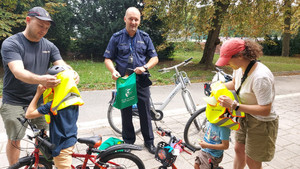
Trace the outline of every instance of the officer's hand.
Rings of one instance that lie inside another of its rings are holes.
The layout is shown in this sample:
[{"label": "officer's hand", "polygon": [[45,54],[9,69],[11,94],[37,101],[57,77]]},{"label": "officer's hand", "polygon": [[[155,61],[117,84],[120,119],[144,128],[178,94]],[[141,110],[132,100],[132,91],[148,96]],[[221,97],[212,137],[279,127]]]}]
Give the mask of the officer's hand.
[{"label": "officer's hand", "polygon": [[120,76],[121,78],[121,76],[119,72],[115,70],[112,74],[112,79],[115,80],[117,80]]},{"label": "officer's hand", "polygon": [[147,70],[143,67],[136,67],[134,70],[135,73],[137,74],[141,74]]},{"label": "officer's hand", "polygon": [[40,76],[41,80],[40,85],[41,83],[44,87],[48,88],[52,88],[56,86],[61,83],[60,79],[57,79],[56,76],[51,75],[47,74],[48,75],[42,75]]}]

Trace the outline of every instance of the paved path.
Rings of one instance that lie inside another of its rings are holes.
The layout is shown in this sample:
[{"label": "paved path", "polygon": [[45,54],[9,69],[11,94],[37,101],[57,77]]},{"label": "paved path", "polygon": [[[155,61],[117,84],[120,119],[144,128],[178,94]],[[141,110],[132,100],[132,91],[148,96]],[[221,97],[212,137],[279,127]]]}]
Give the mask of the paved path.
[{"label": "paved path", "polygon": [[[300,165],[300,142],[299,144],[300,136],[300,94],[298,84],[297,86],[297,92],[284,93],[278,92],[275,99],[275,108],[280,117],[279,122],[279,127],[278,138],[276,144],[276,153],[274,158],[271,162],[263,163],[263,169],[298,169]],[[167,129],[171,129],[176,136],[183,138],[183,130],[189,116],[186,112],[168,110],[165,113],[163,128]],[[94,128],[93,125],[80,125],[79,137],[83,137],[102,134],[104,140],[110,137],[120,137],[120,135],[115,134],[109,126],[105,123]],[[143,161],[147,169],[158,168],[161,164],[155,160],[153,155],[144,150],[140,151],[133,151],[133,153],[138,155]],[[189,155],[185,153],[181,153],[175,163],[178,169],[186,169],[193,168],[195,154]],[[235,143],[231,143],[229,149],[225,151],[225,155],[221,164],[224,168],[228,169],[232,168],[234,155],[233,144]],[[5,151],[5,141],[0,141],[0,168],[7,168],[8,164],[6,160]],[[155,133],[155,143],[168,139],[167,137],[162,137]],[[143,140],[141,134],[138,134],[136,144],[142,146],[143,146]],[[76,144],[76,152],[83,152],[86,148],[82,145]],[[22,143],[22,147],[30,147],[31,145],[24,141]],[[276,89],[284,89],[284,84],[283,86]],[[22,155],[27,154],[23,150]],[[286,80],[284,81],[287,83],[290,81]],[[74,163],[78,163],[75,160]]]}]

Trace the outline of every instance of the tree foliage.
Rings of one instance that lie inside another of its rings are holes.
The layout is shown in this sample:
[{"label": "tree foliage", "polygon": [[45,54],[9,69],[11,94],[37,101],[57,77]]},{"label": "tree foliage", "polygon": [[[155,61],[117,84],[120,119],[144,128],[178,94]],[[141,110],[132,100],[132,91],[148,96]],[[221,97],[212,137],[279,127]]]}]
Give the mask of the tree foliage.
[{"label": "tree foliage", "polygon": [[29,9],[35,6],[41,6],[45,8],[50,14],[52,14],[56,12],[58,12],[53,9],[55,6],[59,6],[62,4],[57,0],[52,1],[48,0],[17,0],[19,1],[13,0],[1,0],[0,17],[0,40],[3,40],[8,37],[17,32],[22,31],[25,27],[25,21],[26,15]]},{"label": "tree foliage", "polygon": [[27,0],[19,1],[20,2],[13,0],[3,0],[1,1],[0,16],[0,40],[2,40],[12,35],[13,31],[13,28],[18,27],[20,27],[23,23],[24,25],[25,14],[23,9],[29,6],[27,5],[30,4],[31,0]]},{"label": "tree foliage", "polygon": [[85,58],[95,60],[99,60],[103,59],[103,55],[111,36],[116,32],[124,28],[125,26],[124,19],[125,12],[127,8],[133,6],[137,6],[137,0],[116,0],[112,1],[108,0],[71,0],[72,4],[73,12],[76,17],[75,21],[76,25],[75,30],[77,34],[76,38],[78,47],[80,52]]},{"label": "tree foliage", "polygon": [[[155,14],[164,22],[166,32],[165,35],[172,39],[184,39],[188,36],[195,34],[199,36],[204,35],[208,35],[207,43],[204,51],[205,51],[200,62],[206,65],[211,64],[213,55],[211,54],[215,52],[215,46],[219,43],[217,38],[221,35],[226,37],[231,36],[250,37],[254,38],[263,37],[275,31],[283,33],[284,23],[284,16],[283,14],[286,9],[281,1],[267,0],[263,1],[259,0],[227,0],[191,0],[187,1],[181,0],[173,0],[175,1],[163,0],[153,1],[149,0],[145,0],[145,15],[148,16]],[[291,29],[290,31],[292,34],[297,32],[299,25],[299,1],[295,0],[285,0],[292,2],[291,16]],[[224,5],[229,3],[228,9],[224,8]],[[220,31],[217,30],[221,27]],[[223,11],[220,13],[217,11]]]}]

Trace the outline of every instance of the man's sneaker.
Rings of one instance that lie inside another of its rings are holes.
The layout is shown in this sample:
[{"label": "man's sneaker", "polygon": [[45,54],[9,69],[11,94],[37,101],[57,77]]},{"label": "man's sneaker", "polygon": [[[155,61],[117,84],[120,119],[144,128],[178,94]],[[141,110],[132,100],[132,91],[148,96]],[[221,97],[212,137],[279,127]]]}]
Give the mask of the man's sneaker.
[{"label": "man's sneaker", "polygon": [[156,150],[156,147],[152,144],[144,144],[144,145],[148,151],[152,154],[155,154]]}]

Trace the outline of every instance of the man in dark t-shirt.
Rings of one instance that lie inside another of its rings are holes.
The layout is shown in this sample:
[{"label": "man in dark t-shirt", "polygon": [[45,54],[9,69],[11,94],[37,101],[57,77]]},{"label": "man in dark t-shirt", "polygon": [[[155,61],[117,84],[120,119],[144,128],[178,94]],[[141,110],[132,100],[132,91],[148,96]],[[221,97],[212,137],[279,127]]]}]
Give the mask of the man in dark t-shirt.
[{"label": "man in dark t-shirt", "polygon": [[[17,118],[25,113],[24,109],[27,107],[33,98],[38,84],[41,84],[49,89],[56,86],[61,82],[55,76],[49,75],[45,75],[46,72],[51,63],[54,65],[66,65],[62,58],[58,49],[55,45],[43,37],[47,34],[49,27],[54,24],[48,12],[44,9],[40,7],[35,7],[30,9],[26,18],[26,26],[25,30],[10,37],[5,40],[2,45],[1,52],[4,70],[3,87],[3,98],[0,113],[4,122],[8,139],[6,150],[6,154],[10,165],[11,165],[17,162],[20,154],[19,145],[20,147],[20,140],[24,137],[26,129],[21,125]],[[36,120],[37,126],[45,128],[47,125],[43,117]],[[79,78],[77,73],[76,79],[78,83]]]},{"label": "man in dark t-shirt", "polygon": [[[57,78],[61,80],[61,83],[57,86],[53,88],[45,89],[45,87],[41,85],[38,86],[36,93],[27,110],[25,117],[29,119],[33,119],[45,115],[49,114],[50,118],[46,121],[51,124],[49,126],[50,136],[50,142],[56,146],[52,151],[53,160],[56,168],[61,169],[71,168],[70,167],[72,163],[72,155],[75,143],[77,142],[77,127],[76,123],[78,119],[79,111],[79,106],[83,105],[83,101],[80,96],[80,93],[74,80],[74,75],[73,71],[63,66],[58,65],[49,68],[48,74],[57,74]],[[43,94],[43,100],[45,104],[39,107],[38,106],[38,100]]]}]

